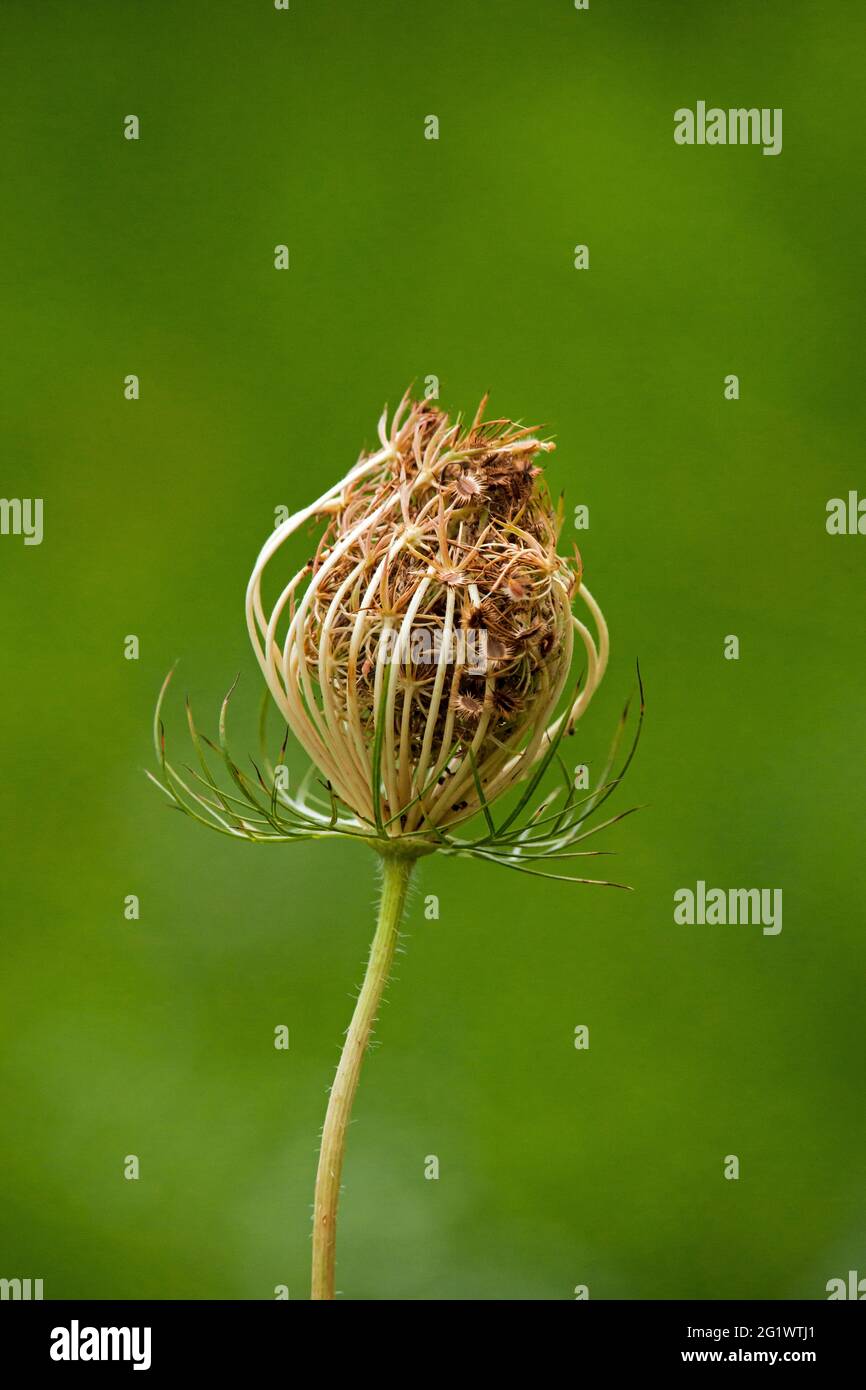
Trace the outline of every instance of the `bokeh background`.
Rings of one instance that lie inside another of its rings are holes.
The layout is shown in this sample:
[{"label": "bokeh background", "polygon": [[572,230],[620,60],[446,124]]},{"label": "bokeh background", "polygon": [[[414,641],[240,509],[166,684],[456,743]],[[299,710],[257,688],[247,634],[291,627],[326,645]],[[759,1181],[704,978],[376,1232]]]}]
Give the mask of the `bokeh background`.
[{"label": "bokeh background", "polygon": [[[608,3],[351,0],[190,4],[4,0],[2,494],[45,498],[44,544],[0,537],[4,662],[2,738],[2,1138],[0,1276],[44,1278],[46,1297],[271,1298],[278,1283],[306,1297],[318,1127],[372,929],[376,872],[367,852],[340,844],[263,848],[231,843],[173,814],[146,780],[152,707],[165,670],[181,659],[166,722],[181,757],[185,692],[212,734],[221,697],[237,671],[234,748],[253,752],[260,681],[242,620],[245,580],[278,506],[303,506],[373,444],[380,407],[435,372],[446,409],[468,411],[489,387],[494,411],[547,425],[559,442],[548,469],[552,490],[591,508],[580,549],[614,639],[610,673],[569,753],[597,768],[640,659],[649,703],[644,742],[618,804],[649,803],[605,838],[634,894],[540,882],[467,861],[423,862],[398,969],[362,1083],[345,1174],[337,1284],[356,1299],[569,1299],[579,1283],[595,1298],[823,1298],[827,1279],[866,1267],[863,975],[864,539],[826,535],[825,502],[862,485],[861,124],[862,18],[848,2]],[[674,146],[673,110],[696,102],[784,108],[784,152]],[[784,930],[674,925],[672,892],[701,878],[712,885],[782,887]],[[273,269],[275,244],[290,245],[291,270]],[[590,270],[574,271],[574,244],[590,246]],[[140,375],[141,400],[123,399],[126,374]],[[741,400],[724,400],[726,374],[740,375]],[[723,659],[725,635],[740,636],[740,661]],[[726,1154],[740,1156],[740,1181],[723,1179]],[[575,1025],[590,1026],[590,1050],[574,1051]],[[128,893],[140,895],[141,920],[123,919]],[[439,142],[423,139],[425,115],[440,117]],[[139,142],[122,138],[128,113],[142,122]],[[139,636],[140,660],[124,660],[125,635]],[[123,1179],[124,1156],[135,1153],[141,1180]],[[290,1051],[272,1046],[279,1023],[290,1026]],[[423,917],[428,893],[440,896],[440,920]],[[423,1179],[428,1154],[439,1156],[440,1180]]]}]

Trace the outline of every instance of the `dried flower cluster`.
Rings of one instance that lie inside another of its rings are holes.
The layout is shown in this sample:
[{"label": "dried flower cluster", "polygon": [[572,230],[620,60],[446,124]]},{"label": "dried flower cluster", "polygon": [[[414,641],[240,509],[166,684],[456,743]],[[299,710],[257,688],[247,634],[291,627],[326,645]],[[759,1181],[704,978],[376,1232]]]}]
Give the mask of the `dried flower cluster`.
[{"label": "dried flower cluster", "polygon": [[[569,563],[555,551],[562,517],[553,510],[536,460],[554,445],[505,420],[482,420],[483,403],[468,428],[426,403],[403,400],[389,426],[380,419],[380,450],[365,457],[318,501],[286,521],[266,543],[255,567],[246,597],[250,633],[271,692],[293,732],[328,779],[335,795],[363,821],[396,836],[428,834],[471,816],[532,770],[563,723],[567,732],[586,707],[605,670],[609,645],[604,618],[582,581],[578,558]],[[261,597],[262,572],[288,536],[311,518],[326,522],[316,552],[283,589],[267,615]],[[575,631],[582,641],[587,661],[584,685],[568,709],[551,725],[571,667]],[[597,640],[571,610],[578,592],[597,626]]]},{"label": "dried flower cluster", "polygon": [[[247,588],[248,631],[271,693],[288,726],[276,761],[267,749],[267,691],[262,707],[259,757],[246,772],[232,759],[227,740],[228,693],[221,708],[218,745],[197,729],[188,704],[186,717],[200,768],[180,767],[167,760],[162,710],[171,672],[162,686],[153,723],[159,775],[153,777],[176,809],[223,834],[260,843],[282,843],[341,836],[366,842],[381,853],[469,855],[530,874],[582,883],[609,883],[553,871],[562,862],[603,853],[577,846],[631,811],[588,825],[624,776],[635,753],[643,718],[643,696],[633,742],[618,772],[612,772],[629,715],[626,704],[608,757],[592,789],[582,795],[559,750],[600,684],[608,659],[608,632],[602,613],[583,581],[579,558],[565,559],[555,551],[563,513],[551,505],[537,460],[554,446],[516,423],[482,419],[484,401],[468,428],[431,405],[404,398],[388,426],[386,412],[379,421],[380,444],[321,497],[282,523],[263,545]],[[262,577],[287,540],[308,523],[321,530],[314,553],[265,609]],[[298,787],[288,788],[283,761],[290,729],[312,759]],[[567,696],[576,635],[586,666]],[[552,765],[561,779],[533,809],[535,793]],[[514,804],[494,822],[493,803],[520,783]],[[209,763],[210,753],[220,756],[231,785],[221,787]],[[455,829],[480,813],[486,824],[468,838]],[[583,601],[596,633],[571,610],[576,599]]]},{"label": "dried flower cluster", "polygon": [[[550,865],[603,853],[576,847],[629,812],[586,827],[626,772],[637,747],[644,701],[633,742],[619,772],[609,778],[629,713],[627,704],[605,767],[587,796],[558,751],[602,679],[609,654],[605,620],[583,581],[579,558],[569,561],[556,554],[562,514],[552,508],[537,459],[554,446],[508,420],[483,421],[483,404],[467,428],[431,405],[403,399],[391,422],[379,420],[380,449],[361,458],[343,479],[276,529],[258,556],[246,595],[247,622],[256,655],[287,726],[276,767],[267,754],[267,692],[262,714],[260,763],[252,763],[254,778],[235,763],[227,747],[227,694],[220,714],[218,746],[198,731],[187,702],[188,723],[200,770],[169,763],[161,712],[170,674],[162,686],[153,723],[160,786],[176,809],[223,834],[265,844],[342,836],[366,842],[382,856],[382,896],[368,963],[332,1086],[321,1141],[314,1200],[311,1297],[335,1298],[336,1222],[348,1128],[362,1062],[393,962],[410,878],[418,857],[437,851],[474,857],[532,875],[583,883],[607,882],[553,872]],[[309,521],[322,529],[315,552],[265,609],[262,576],[287,539]],[[297,791],[288,789],[283,760],[290,729],[313,760]],[[587,662],[576,690],[565,699],[577,633]],[[530,812],[529,804],[555,758],[561,780]],[[453,833],[460,823],[480,815],[485,825],[470,838]],[[512,805],[494,822],[494,802],[520,783]],[[219,754],[231,781],[227,790],[212,772],[210,754]],[[571,610],[577,596],[585,603],[597,635]]]}]

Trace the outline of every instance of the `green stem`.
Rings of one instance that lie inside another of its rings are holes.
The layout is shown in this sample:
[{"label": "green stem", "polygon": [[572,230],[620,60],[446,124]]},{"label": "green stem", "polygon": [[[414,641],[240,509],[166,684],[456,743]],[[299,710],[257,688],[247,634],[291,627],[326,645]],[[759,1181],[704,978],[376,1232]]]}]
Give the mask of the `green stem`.
[{"label": "green stem", "polygon": [[330,1095],[322,1136],[315,1190],[313,1229],[312,1284],[311,1299],[316,1300],[334,1300],[335,1294],[336,1223],[342,1171],[348,1127],[363,1060],[392,965],[414,859],[387,853],[383,858],[383,882],[378,919],[363,983],[348,1031]]}]

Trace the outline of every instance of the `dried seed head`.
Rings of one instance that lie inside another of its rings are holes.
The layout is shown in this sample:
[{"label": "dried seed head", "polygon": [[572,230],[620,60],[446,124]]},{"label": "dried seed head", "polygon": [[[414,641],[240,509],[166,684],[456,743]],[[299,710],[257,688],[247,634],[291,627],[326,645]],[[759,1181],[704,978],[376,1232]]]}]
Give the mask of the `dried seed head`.
[{"label": "dried seed head", "polygon": [[[479,810],[479,785],[489,801],[530,772],[561,722],[578,719],[602,677],[607,658],[607,631],[599,609],[581,582],[579,562],[566,560],[555,551],[560,522],[541,480],[537,457],[554,446],[508,420],[483,421],[481,407],[468,427],[428,403],[403,399],[389,426],[379,421],[380,449],[363,457],[338,484],[275,531],[263,547],[248,587],[247,612],[251,638],[271,691],[292,730],[343,801],[360,819],[392,835],[423,835]],[[263,570],[288,536],[311,518],[325,523],[314,561],[288,582],[267,614],[261,592]],[[574,704],[550,724],[570,671],[575,632],[581,637],[588,663],[584,688]],[[571,613],[571,600],[579,590],[591,612],[598,637]]]}]

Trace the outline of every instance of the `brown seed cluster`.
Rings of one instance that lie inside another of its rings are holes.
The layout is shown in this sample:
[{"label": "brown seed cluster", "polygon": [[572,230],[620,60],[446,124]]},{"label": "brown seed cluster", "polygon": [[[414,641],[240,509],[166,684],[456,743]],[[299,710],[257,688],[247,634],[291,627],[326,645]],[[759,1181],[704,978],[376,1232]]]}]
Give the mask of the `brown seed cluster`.
[{"label": "brown seed cluster", "polygon": [[[420,833],[478,808],[479,781],[490,800],[524,772],[520,756],[528,748],[527,768],[539,755],[541,740],[568,676],[576,630],[586,633],[570,610],[581,581],[579,558],[568,561],[556,553],[561,517],[552,506],[537,460],[554,445],[506,419],[483,420],[484,401],[471,423],[453,422],[432,403],[403,400],[388,429],[380,422],[381,449],[363,456],[342,482],[286,526],[293,529],[307,516],[325,520],[324,533],[305,570],[289,584],[268,620],[260,599],[261,572],[279,542],[278,536],[263,549],[247,595],[250,629],[263,669],[289,723],[343,800],[363,817],[392,822],[394,833]],[[371,785],[373,746],[379,748],[380,786]],[[288,631],[281,647],[276,630],[287,619]]]},{"label": "brown seed cluster", "polygon": [[[470,426],[456,434],[446,414],[424,402],[413,406],[393,452],[374,473],[347,488],[310,564],[314,577],[339,546],[339,557],[319,586],[304,621],[304,650],[309,670],[318,673],[324,632],[328,645],[326,668],[337,707],[356,705],[364,741],[372,737],[381,682],[379,654],[384,632],[390,632],[390,658],[398,662],[397,637],[411,611],[411,625],[399,656],[399,686],[393,712],[395,745],[415,768],[422,758],[426,736],[437,751],[475,739],[474,756],[479,766],[509,747],[511,738],[557,677],[564,592],[569,602],[580,575],[556,554],[557,524],[536,460],[543,446],[533,434],[504,420],[482,421],[480,411]],[[437,689],[441,650],[447,639],[451,643],[443,689]],[[393,496],[400,498],[397,513],[382,507]],[[431,641],[416,635],[428,628]]]}]

